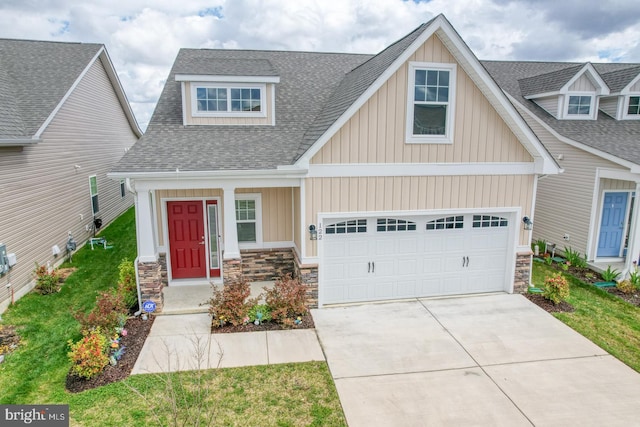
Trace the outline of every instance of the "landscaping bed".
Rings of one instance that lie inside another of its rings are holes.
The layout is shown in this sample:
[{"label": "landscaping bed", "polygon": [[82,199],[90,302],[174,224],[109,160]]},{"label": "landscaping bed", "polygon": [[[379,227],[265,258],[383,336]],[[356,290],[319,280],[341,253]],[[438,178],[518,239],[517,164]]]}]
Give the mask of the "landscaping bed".
[{"label": "landscaping bed", "polygon": [[253,323],[242,324],[236,326],[229,324],[223,326],[215,327],[212,326],[211,331],[213,333],[227,333],[250,332],[268,331],[290,329],[310,329],[315,327],[312,316],[309,312],[308,314],[300,317],[301,321],[299,324],[291,326],[286,326],[280,323],[272,322],[272,321],[260,323],[258,326]]},{"label": "landscaping bed", "polygon": [[155,317],[151,316],[148,320],[144,321],[139,318],[128,318],[124,326],[128,333],[121,338],[121,344],[126,350],[122,357],[115,366],[109,365],[99,374],[93,378],[87,379],[75,375],[70,372],[67,376],[66,381],[66,389],[71,392],[75,393],[109,384],[127,378],[131,372],[147,337],[149,333]]},{"label": "landscaping bed", "polygon": [[546,311],[550,313],[572,312],[576,310],[572,305],[565,301],[560,302],[559,304],[555,304],[540,294],[536,294],[526,293],[525,297]]}]

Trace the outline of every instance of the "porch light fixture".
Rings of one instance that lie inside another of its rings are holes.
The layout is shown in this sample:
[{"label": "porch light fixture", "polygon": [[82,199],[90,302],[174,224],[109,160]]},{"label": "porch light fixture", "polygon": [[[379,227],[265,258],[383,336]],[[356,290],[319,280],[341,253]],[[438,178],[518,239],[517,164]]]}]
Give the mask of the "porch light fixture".
[{"label": "porch light fixture", "polygon": [[533,223],[529,217],[528,216],[524,216],[522,220],[524,225],[524,230],[532,230],[533,224]]},{"label": "porch light fixture", "polygon": [[317,233],[316,226],[312,224],[312,225],[309,226],[309,230],[310,240],[312,241],[317,240]]}]

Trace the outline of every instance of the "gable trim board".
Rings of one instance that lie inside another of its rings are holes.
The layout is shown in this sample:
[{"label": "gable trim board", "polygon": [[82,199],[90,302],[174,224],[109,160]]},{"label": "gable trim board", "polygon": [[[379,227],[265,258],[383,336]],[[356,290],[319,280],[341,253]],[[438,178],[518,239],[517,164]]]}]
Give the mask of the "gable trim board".
[{"label": "gable trim board", "polygon": [[524,175],[535,174],[535,167],[533,162],[516,162],[512,163],[500,162],[488,162],[486,163],[414,163],[402,164],[378,163],[313,164],[309,165],[309,171],[306,176],[311,178],[320,177],[361,177],[384,176],[452,176],[487,175]]},{"label": "gable trim board", "polygon": [[364,104],[399,68],[409,60],[410,56],[432,36],[436,35],[448,49],[462,68],[476,85],[534,159],[537,174],[558,173],[559,167],[535,135],[529,128],[478,60],[444,16],[440,14],[431,23],[413,42],[365,91],[317,140],[300,158],[295,164],[305,168],[312,158],[346,123]]},{"label": "gable trim board", "polygon": [[33,137],[34,140],[38,140],[76,88],[97,60],[100,59],[109,78],[119,101],[131,127],[137,137],[142,137],[142,132],[136,120],[116,73],[113,68],[113,65],[103,45],[80,74],[68,90],[37,131]]}]

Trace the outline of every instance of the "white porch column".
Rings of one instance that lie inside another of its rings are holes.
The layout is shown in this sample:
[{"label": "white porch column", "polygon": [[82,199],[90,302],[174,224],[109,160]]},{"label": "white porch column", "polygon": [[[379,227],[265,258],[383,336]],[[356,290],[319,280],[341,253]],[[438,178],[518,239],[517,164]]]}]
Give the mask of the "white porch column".
[{"label": "white porch column", "polygon": [[640,199],[640,182],[636,182],[635,197],[632,217],[630,222],[629,239],[628,248],[626,258],[625,269],[628,271],[633,271],[634,267],[640,267],[640,266],[633,264],[633,260],[638,261],[640,254],[640,213],[638,208],[638,204]]},{"label": "white porch column", "polygon": [[224,228],[224,244],[223,259],[239,259],[240,255],[238,243],[237,228],[235,206],[235,187],[231,186],[223,186],[223,208],[224,216],[223,220]]},{"label": "white porch column", "polygon": [[154,242],[153,219],[152,215],[151,196],[149,190],[140,190],[135,193],[136,230],[139,262],[157,262],[156,250]]}]

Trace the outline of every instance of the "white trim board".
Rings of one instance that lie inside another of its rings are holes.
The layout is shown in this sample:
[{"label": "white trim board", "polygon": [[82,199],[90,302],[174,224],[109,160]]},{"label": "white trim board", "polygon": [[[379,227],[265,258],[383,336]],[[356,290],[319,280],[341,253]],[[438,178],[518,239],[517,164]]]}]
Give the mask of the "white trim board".
[{"label": "white trim board", "polygon": [[311,178],[320,177],[361,177],[406,176],[464,176],[487,175],[529,175],[535,173],[535,164],[531,162],[524,162],[504,163],[497,162],[493,163],[398,163],[394,164],[384,163],[367,163],[325,164],[310,164],[307,177]]}]

